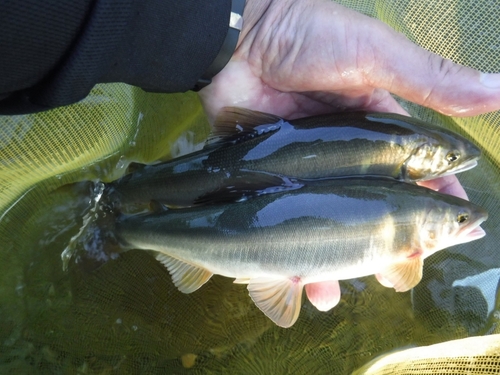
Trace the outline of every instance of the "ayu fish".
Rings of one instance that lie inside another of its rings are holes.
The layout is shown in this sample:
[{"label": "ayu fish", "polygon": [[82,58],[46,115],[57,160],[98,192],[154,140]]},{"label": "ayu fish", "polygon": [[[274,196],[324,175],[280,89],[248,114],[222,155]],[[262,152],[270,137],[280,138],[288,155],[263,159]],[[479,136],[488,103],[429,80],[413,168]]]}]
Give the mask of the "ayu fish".
[{"label": "ayu fish", "polygon": [[389,180],[346,179],[315,181],[299,189],[264,195],[238,203],[229,203],[172,210],[151,214],[119,217],[115,224],[114,234],[125,249],[145,249],[157,251],[157,257],[168,269],[175,284],[181,292],[190,293],[201,287],[214,274],[235,278],[235,283],[246,283],[253,302],[280,327],[292,327],[300,312],[302,292],[304,285],[309,301],[320,310],[327,311],[340,301],[340,289],[338,281],[375,274],[383,285],[393,287],[400,292],[407,291],[418,283],[422,276],[423,259],[441,249],[480,238],[485,234],[479,225],[489,216],[482,208],[456,197],[438,193],[422,187]]},{"label": "ayu fish", "polygon": [[406,182],[411,182],[436,178],[464,171],[475,166],[480,155],[480,150],[468,140],[453,132],[410,117],[389,113],[372,113],[358,112],[330,114],[291,120],[286,120],[273,115],[237,108],[226,108],[219,116],[215,124],[212,138],[203,150],[159,164],[147,166],[108,185],[107,192],[113,201],[122,204],[156,201],[171,207],[185,207],[204,202],[206,196],[211,196],[217,191],[229,201],[250,195],[301,187],[294,179],[311,179],[364,176],[387,177]]}]

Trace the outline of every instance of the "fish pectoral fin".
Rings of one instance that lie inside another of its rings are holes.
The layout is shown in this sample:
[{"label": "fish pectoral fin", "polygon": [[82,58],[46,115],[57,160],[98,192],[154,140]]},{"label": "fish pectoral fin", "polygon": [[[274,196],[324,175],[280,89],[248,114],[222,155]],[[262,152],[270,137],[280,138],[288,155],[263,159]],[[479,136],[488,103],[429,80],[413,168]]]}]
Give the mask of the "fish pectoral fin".
[{"label": "fish pectoral fin", "polygon": [[[278,122],[282,120],[280,117],[270,114],[237,107],[223,107],[216,117],[212,132],[205,145],[206,148],[227,143],[241,140],[250,137],[273,131],[279,130]],[[256,129],[257,125],[262,128]],[[269,127],[264,126],[269,124]]]},{"label": "fish pectoral fin", "polygon": [[302,302],[302,294],[303,284],[297,277],[292,279],[251,279],[247,288],[252,299],[258,308],[276,324],[281,327],[287,328],[293,325],[299,316]]},{"label": "fish pectoral fin", "polygon": [[420,281],[422,277],[423,267],[423,260],[422,256],[415,256],[403,262],[397,263],[390,266],[385,269],[379,274],[376,275],[377,279],[383,286],[392,287],[398,292],[404,292],[416,286]]},{"label": "fish pectoral fin", "polygon": [[383,286],[389,288],[393,288],[394,286],[391,282],[384,277],[381,273],[376,273],[375,276],[378,282]]},{"label": "fish pectoral fin", "polygon": [[217,189],[200,196],[193,201],[193,205],[204,205],[218,203],[225,203],[242,201],[255,196],[282,191],[297,189],[304,186],[304,184],[293,179],[263,172],[240,170],[235,176],[224,180],[223,185]]},{"label": "fish pectoral fin", "polygon": [[337,305],[340,300],[341,296],[341,292],[339,282],[335,280],[331,280],[327,281],[324,281],[307,284],[305,286],[306,294],[309,300],[318,310],[323,311],[327,311],[331,309]]},{"label": "fish pectoral fin", "polygon": [[198,289],[210,279],[213,274],[209,271],[203,268],[191,265],[185,262],[161,253],[158,253],[155,258],[162,263],[168,270],[171,275],[174,285],[182,292],[187,294],[195,291]]}]

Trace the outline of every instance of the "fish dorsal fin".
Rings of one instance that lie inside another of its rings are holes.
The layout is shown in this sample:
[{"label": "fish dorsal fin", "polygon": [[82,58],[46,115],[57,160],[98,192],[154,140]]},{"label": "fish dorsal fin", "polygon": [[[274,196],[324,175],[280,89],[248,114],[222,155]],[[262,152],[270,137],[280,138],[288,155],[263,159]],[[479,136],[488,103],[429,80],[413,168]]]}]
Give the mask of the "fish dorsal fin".
[{"label": "fish dorsal fin", "polygon": [[187,263],[177,259],[161,253],[158,253],[155,258],[162,263],[168,270],[171,275],[174,285],[182,292],[188,294],[197,290],[210,279],[213,274],[207,270]]},{"label": "fish dorsal fin", "polygon": [[307,296],[309,300],[318,310],[323,311],[328,311],[337,305],[340,300],[341,296],[341,292],[339,282],[335,280],[331,280],[327,281],[323,281],[314,283],[306,284],[305,287]]},{"label": "fish dorsal fin", "polygon": [[280,128],[279,122],[283,119],[274,115],[237,107],[223,107],[220,111],[216,118],[212,132],[206,143],[206,147],[210,147],[217,144],[236,141],[277,130]]},{"label": "fish dorsal fin", "polygon": [[408,259],[406,261],[394,264],[384,269],[381,273],[376,275],[377,279],[383,286],[392,287],[398,292],[404,292],[416,286],[421,281],[423,270],[423,257],[419,255]]},{"label": "fish dorsal fin", "polygon": [[287,328],[293,325],[299,316],[302,302],[302,293],[303,285],[299,278],[287,279],[275,279],[259,278],[250,280],[247,288],[252,299],[258,308],[276,324],[281,327]]},{"label": "fish dorsal fin", "polygon": [[193,205],[199,205],[216,204],[243,201],[252,197],[289,190],[294,190],[303,187],[304,183],[298,182],[297,180],[262,172],[246,171],[240,170],[237,175],[231,177],[224,180],[221,186],[217,189],[200,196],[193,201]]}]

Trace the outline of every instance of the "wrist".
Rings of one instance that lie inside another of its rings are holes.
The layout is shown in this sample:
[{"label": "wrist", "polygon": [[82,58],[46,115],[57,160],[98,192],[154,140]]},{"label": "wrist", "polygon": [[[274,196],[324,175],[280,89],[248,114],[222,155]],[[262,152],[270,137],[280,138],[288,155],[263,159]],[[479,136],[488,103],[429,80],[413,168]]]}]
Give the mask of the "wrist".
[{"label": "wrist", "polygon": [[[285,0],[248,0],[245,7],[243,27],[241,33],[235,52],[235,56],[246,56],[257,49],[257,50],[269,52],[268,48],[275,43],[281,43],[281,40],[289,40],[294,38],[294,30],[283,30],[285,27],[295,25],[291,17],[295,17],[297,12],[302,12],[304,7],[302,3],[307,3],[307,1]],[[281,39],[277,41],[276,36],[279,35]]]},{"label": "wrist", "polygon": [[243,25],[236,49],[239,47],[243,40],[245,40],[250,32],[256,25],[261,20],[268,9],[272,0],[247,0],[246,2],[243,19]]},{"label": "wrist", "polygon": [[193,89],[194,91],[198,91],[211,83],[212,78],[222,70],[229,61],[237,47],[238,42],[243,24],[243,13],[245,6],[245,0],[232,0],[230,17],[229,18],[229,27],[224,41],[220,49],[218,54],[212,63],[195,85]]}]

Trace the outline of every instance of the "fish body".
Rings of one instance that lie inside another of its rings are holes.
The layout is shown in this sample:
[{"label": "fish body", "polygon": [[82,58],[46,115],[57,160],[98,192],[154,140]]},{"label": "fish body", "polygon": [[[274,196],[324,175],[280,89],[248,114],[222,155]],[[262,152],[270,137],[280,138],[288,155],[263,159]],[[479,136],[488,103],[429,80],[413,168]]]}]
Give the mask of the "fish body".
[{"label": "fish body", "polygon": [[300,310],[302,290],[304,286],[312,303],[322,310],[329,310],[340,298],[339,281],[378,273],[379,281],[400,291],[405,291],[417,284],[421,277],[423,259],[436,251],[455,244],[472,240],[485,235],[478,225],[487,218],[486,212],[468,201],[434,192],[425,188],[389,180],[348,179],[311,182],[300,189],[259,196],[247,201],[174,210],[148,215],[122,216],[116,223],[116,236],[125,247],[158,251],[157,258],[167,266],[177,287],[186,294],[196,290],[214,274],[235,278],[237,283],[247,283],[250,295],[260,309],[278,325],[288,327],[294,323]]},{"label": "fish body", "polygon": [[293,120],[285,120],[275,116],[241,109],[226,109],[215,124],[214,137],[223,140],[202,150],[164,163],[147,166],[137,172],[128,175],[108,186],[108,194],[115,200],[124,204],[138,202],[157,201],[169,206],[179,207],[190,206],[203,200],[202,198],[222,189],[221,195],[238,198],[247,192],[262,191],[275,187],[285,189],[298,187],[293,179],[310,179],[365,176],[385,177],[408,182],[430,179],[462,171],[474,167],[480,155],[479,149],[466,139],[452,132],[410,117],[395,114],[355,112],[316,116]]}]

